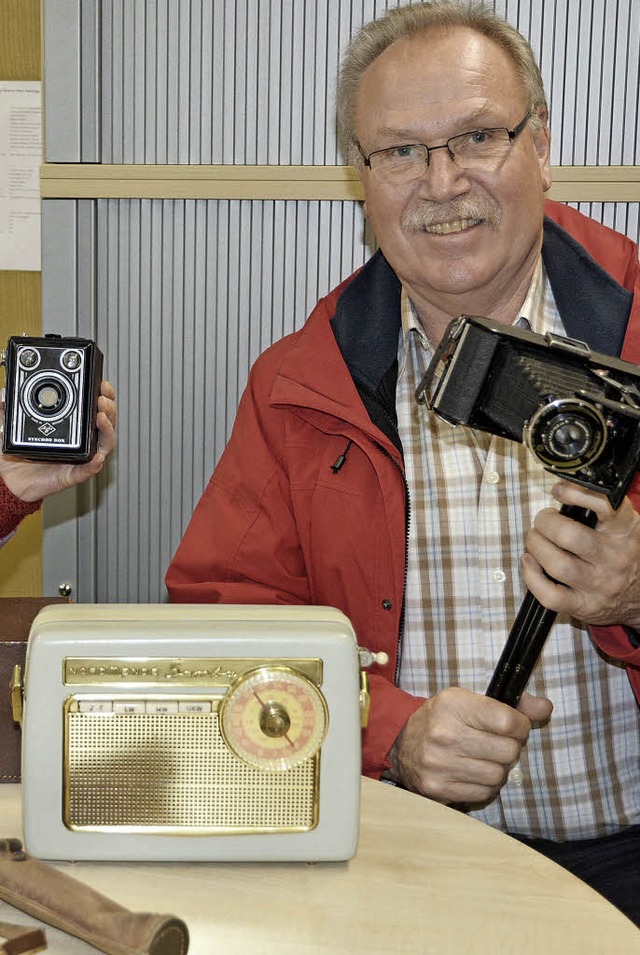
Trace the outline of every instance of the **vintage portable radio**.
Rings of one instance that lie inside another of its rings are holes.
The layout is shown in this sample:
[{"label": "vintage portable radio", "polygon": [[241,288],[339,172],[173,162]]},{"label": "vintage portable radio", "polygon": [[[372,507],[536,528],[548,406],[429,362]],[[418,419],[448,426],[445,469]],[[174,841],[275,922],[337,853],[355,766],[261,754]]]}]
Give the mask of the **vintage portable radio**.
[{"label": "vintage portable radio", "polygon": [[43,859],[109,860],[290,861],[346,860],[356,851],[359,813],[361,710],[368,700],[360,661],[371,662],[372,655],[358,649],[353,629],[345,616],[333,608],[217,605],[72,605],[46,608],[35,617],[28,644],[23,685],[23,820],[26,849]]}]

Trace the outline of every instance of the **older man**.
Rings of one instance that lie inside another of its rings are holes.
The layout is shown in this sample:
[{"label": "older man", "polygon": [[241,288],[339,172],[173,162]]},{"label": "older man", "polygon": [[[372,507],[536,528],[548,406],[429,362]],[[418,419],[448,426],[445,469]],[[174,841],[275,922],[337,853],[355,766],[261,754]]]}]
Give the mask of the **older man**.
[{"label": "older man", "polygon": [[[230,442],[199,503],[166,577],[172,600],[327,604],[341,608],[353,621],[361,643],[390,657],[373,675],[371,720],[363,741],[364,770],[445,803],[470,804],[476,817],[534,844],[575,871],[640,921],[640,720],[629,680],[640,689],[640,521],[629,499],[615,512],[603,497],[550,477],[519,444],[446,424],[414,401],[414,390],[450,319],[464,313],[584,340],[597,350],[634,359],[640,357],[637,248],[629,240],[545,199],[551,181],[546,99],[533,54],[521,35],[482,5],[436,2],[402,7],[364,27],[346,52],[338,92],[339,115],[347,149],[364,185],[365,209],[381,248],[363,269],[320,302],[301,331],[273,345],[253,367]],[[551,639],[516,710],[483,695],[521,599],[524,586],[558,615]],[[558,513],[553,501],[591,508],[599,520],[593,530]],[[629,671],[602,654],[596,640]]]}]

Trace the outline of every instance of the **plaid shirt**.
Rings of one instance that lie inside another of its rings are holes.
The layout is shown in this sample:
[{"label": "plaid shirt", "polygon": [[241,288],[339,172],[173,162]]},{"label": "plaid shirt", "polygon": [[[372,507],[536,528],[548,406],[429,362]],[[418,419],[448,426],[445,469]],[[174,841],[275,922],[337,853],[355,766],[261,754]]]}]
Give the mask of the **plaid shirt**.
[{"label": "plaid shirt", "polygon": [[[449,686],[460,686],[484,694],[524,594],[518,567],[526,533],[540,509],[554,504],[549,492],[557,478],[545,472],[523,445],[463,427],[453,427],[416,402],[413,393],[433,353],[407,295],[403,291],[397,396],[397,411],[411,501],[405,622],[399,684],[414,695],[430,697]],[[502,830],[557,840],[596,837],[640,821],[640,714],[623,668],[603,658],[583,625],[559,615],[527,689],[554,702],[554,712],[547,726],[532,731],[519,761],[495,801],[472,815]],[[565,334],[541,260],[518,321],[538,333]]]}]

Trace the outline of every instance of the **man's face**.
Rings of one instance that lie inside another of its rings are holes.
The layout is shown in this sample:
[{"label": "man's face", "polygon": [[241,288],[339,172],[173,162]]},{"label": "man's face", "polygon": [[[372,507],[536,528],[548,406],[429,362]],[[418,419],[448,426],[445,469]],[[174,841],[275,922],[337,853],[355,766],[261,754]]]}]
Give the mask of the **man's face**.
[{"label": "man's face", "polygon": [[[414,300],[425,300],[454,316],[462,304],[477,302],[476,313],[489,314],[488,304],[506,300],[531,272],[540,247],[544,193],[550,184],[548,129],[535,131],[530,122],[512,143],[498,168],[468,171],[456,166],[445,148],[433,152],[419,179],[398,185],[382,182],[373,169],[359,167],[365,191],[365,210],[382,250]],[[483,127],[516,127],[531,106],[509,58],[498,45],[468,28],[456,28],[443,37],[420,36],[395,42],[365,71],[355,102],[356,135],[364,153],[415,142],[434,147],[461,133]]]}]

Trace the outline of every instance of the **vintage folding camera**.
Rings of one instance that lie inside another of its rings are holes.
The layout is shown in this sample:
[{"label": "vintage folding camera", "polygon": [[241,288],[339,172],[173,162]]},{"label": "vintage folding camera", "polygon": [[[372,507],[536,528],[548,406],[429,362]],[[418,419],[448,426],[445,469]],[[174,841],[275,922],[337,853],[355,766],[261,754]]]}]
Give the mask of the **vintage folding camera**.
[{"label": "vintage folding camera", "polygon": [[640,367],[593,351],[583,342],[550,334],[543,336],[481,317],[462,316],[451,322],[416,392],[416,398],[452,424],[461,424],[523,443],[547,470],[585,487],[605,494],[614,508],[618,507],[640,462]]},{"label": "vintage folding camera", "polygon": [[17,673],[12,692],[17,707],[23,697],[22,789],[24,838],[28,852],[43,859],[245,861],[343,861],[355,854],[358,836],[362,717],[369,700],[362,668],[374,657],[358,648],[349,619],[333,608],[217,605],[65,605],[49,606],[36,616],[29,637],[22,691]]},{"label": "vintage folding camera", "polygon": [[92,458],[97,446],[96,415],[102,375],[103,355],[92,340],[50,334],[43,337],[16,336],[9,338],[2,360],[6,367],[5,412],[2,452],[41,461],[84,462]]}]

